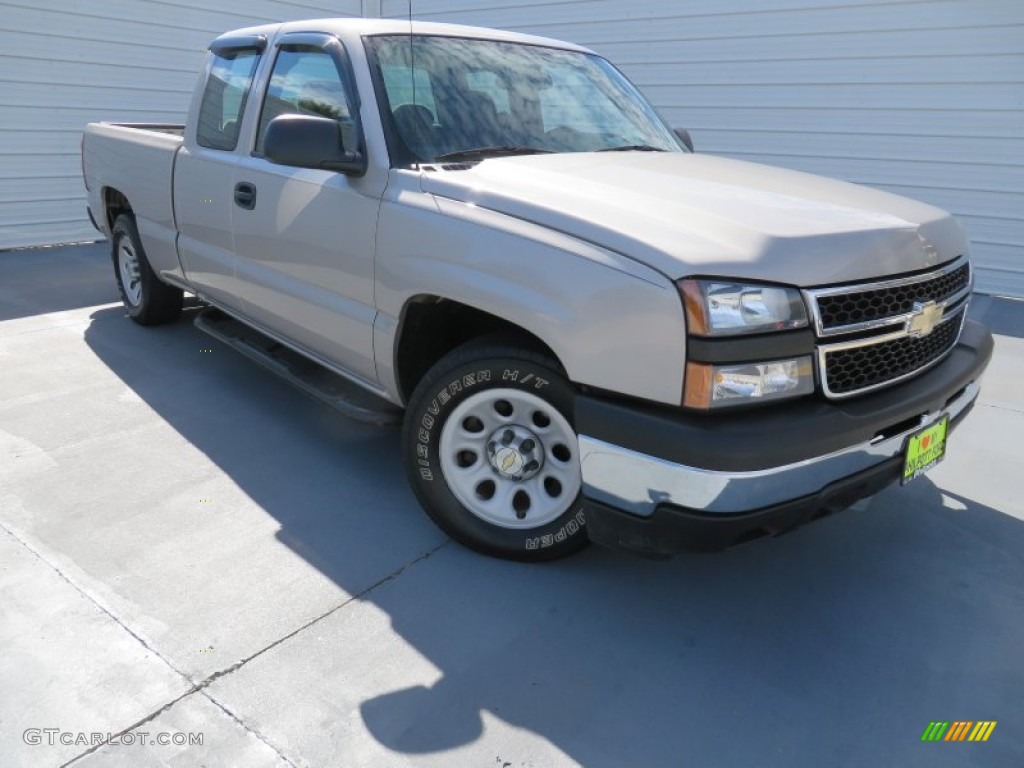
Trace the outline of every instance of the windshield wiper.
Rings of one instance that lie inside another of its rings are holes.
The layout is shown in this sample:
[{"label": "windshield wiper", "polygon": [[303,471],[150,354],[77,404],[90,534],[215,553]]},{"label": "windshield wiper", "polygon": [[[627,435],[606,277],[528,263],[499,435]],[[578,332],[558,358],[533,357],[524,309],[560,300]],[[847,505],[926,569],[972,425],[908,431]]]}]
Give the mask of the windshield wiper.
[{"label": "windshield wiper", "polygon": [[551,153],[551,150],[525,146],[487,146],[455,151],[434,157],[435,162],[441,162],[489,158],[494,157]]},{"label": "windshield wiper", "polygon": [[664,152],[664,149],[650,145],[640,144],[634,144],[632,145],[627,145],[604,148],[596,151],[603,152],[639,151],[652,152]]}]

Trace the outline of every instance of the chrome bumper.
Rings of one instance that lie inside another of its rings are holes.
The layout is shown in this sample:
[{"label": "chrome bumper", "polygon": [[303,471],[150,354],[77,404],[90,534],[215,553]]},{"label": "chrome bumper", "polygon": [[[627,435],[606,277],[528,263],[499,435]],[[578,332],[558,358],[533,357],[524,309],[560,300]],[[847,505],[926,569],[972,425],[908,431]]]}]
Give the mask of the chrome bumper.
[{"label": "chrome bumper", "polygon": [[817,493],[829,484],[867,469],[899,454],[908,435],[947,412],[952,423],[977,397],[980,390],[978,381],[969,384],[960,395],[943,409],[927,413],[913,426],[897,434],[794,463],[755,471],[735,472],[713,471],[670,462],[583,435],[579,435],[579,454],[581,458],[584,496],[641,517],[650,517],[659,504],[669,504],[710,513],[733,514],[760,509]]}]

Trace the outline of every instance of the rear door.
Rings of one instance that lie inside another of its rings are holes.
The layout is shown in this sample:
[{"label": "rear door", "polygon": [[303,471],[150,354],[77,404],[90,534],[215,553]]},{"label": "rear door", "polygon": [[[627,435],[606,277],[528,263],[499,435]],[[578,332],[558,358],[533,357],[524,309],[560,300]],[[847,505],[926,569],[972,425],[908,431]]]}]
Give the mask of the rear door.
[{"label": "rear door", "polygon": [[371,334],[375,315],[373,261],[376,224],[382,191],[378,182],[329,171],[289,167],[271,163],[263,156],[262,147],[267,125],[276,116],[290,114],[324,115],[340,121],[345,148],[365,152],[358,123],[358,100],[344,48],[338,38],[323,34],[303,33],[281,36],[274,45],[272,69],[264,93],[250,153],[240,158],[235,171],[235,187],[252,195],[251,204],[231,206],[237,274],[246,314],[264,327],[283,336],[327,362],[371,383],[376,380]]},{"label": "rear door", "polygon": [[242,306],[235,274],[235,259],[231,228],[233,201],[233,184],[241,124],[254,79],[266,42],[263,37],[243,37],[214,47],[212,59],[203,91],[191,113],[195,117],[187,128],[184,146],[178,154],[174,172],[173,198],[178,232],[178,251],[187,277],[200,296],[239,311]]}]

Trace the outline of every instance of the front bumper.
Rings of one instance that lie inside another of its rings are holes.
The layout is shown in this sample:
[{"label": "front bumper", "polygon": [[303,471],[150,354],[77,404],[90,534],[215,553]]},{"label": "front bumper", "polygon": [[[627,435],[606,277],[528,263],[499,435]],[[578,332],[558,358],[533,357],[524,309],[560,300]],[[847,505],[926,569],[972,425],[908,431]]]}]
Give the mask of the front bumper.
[{"label": "front bumper", "polygon": [[990,360],[993,346],[991,334],[978,323],[967,322],[955,349],[939,364],[914,379],[881,391],[842,402],[805,400],[779,406],[722,414],[695,414],[667,408],[636,405],[585,396],[578,399],[576,413],[588,531],[593,541],[660,556],[686,550],[720,549],[764,535],[775,535],[873,494],[899,479],[906,436],[945,413],[954,427],[972,407],[979,393],[979,378]]}]

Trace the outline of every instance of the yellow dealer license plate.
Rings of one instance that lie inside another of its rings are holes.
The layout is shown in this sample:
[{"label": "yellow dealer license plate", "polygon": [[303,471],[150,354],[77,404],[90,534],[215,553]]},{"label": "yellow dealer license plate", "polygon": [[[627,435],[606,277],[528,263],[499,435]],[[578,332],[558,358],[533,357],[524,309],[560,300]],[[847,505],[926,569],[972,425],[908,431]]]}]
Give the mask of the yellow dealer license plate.
[{"label": "yellow dealer license plate", "polygon": [[940,420],[926,427],[909,437],[906,444],[902,484],[905,484],[927,472],[942,460],[945,454],[949,417],[944,415]]}]

